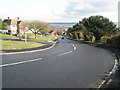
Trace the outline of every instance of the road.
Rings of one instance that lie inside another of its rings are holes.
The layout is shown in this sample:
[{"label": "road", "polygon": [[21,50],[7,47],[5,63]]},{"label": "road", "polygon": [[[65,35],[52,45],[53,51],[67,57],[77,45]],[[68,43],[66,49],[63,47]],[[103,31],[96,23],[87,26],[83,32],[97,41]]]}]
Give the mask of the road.
[{"label": "road", "polygon": [[44,51],[39,52],[27,53],[23,54],[3,55],[2,58],[3,63],[1,67],[0,68],[2,68],[2,78],[3,88],[96,88],[103,80],[102,78],[104,77],[105,73],[109,73],[112,68],[113,68],[114,64],[114,59],[112,53],[111,53],[106,50],[95,47],[80,43],[80,42],[70,40],[66,39],[63,39],[59,41],[59,42],[54,48]]}]

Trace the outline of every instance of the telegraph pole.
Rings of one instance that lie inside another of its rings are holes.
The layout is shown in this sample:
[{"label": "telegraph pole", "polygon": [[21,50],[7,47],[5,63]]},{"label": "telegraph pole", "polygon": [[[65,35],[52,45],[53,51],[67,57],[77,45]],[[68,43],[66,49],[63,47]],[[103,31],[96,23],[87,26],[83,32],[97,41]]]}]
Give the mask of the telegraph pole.
[{"label": "telegraph pole", "polygon": [[120,33],[120,0],[118,3],[118,30],[119,28],[118,33],[119,35]]}]

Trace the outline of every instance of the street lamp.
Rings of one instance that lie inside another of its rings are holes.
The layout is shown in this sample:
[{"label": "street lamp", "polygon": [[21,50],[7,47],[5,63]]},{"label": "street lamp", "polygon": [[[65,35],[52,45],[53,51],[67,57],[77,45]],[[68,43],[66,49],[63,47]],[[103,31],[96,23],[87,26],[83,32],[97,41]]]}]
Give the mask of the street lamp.
[{"label": "street lamp", "polygon": [[[120,28],[120,0],[118,3],[118,28],[119,30]],[[118,34],[120,34],[120,31],[118,30]]]}]

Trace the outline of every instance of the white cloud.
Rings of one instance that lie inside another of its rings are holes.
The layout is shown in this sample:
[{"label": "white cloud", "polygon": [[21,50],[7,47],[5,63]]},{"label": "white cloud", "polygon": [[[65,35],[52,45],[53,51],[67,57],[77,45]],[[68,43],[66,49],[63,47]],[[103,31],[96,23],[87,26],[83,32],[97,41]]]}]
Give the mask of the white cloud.
[{"label": "white cloud", "polygon": [[25,20],[39,19],[39,20],[52,22],[57,21],[55,22],[64,21],[72,21],[70,22],[78,21],[83,18],[87,16],[87,17],[91,15],[102,15],[109,18],[114,21],[117,21],[117,5],[119,0],[58,0],[60,1],[56,0],[2,0],[3,4],[0,7],[0,17],[3,18],[7,18],[8,16],[12,18],[15,18],[19,16],[21,18]]},{"label": "white cloud", "polygon": [[118,5],[117,7],[118,3],[119,0],[70,0],[69,3],[66,8],[65,13],[67,13],[63,15],[63,18],[69,18],[67,19],[73,18],[73,20],[80,19],[86,16],[95,15],[102,15],[108,18],[113,21],[117,21],[118,13],[117,15],[118,9],[117,11]]}]

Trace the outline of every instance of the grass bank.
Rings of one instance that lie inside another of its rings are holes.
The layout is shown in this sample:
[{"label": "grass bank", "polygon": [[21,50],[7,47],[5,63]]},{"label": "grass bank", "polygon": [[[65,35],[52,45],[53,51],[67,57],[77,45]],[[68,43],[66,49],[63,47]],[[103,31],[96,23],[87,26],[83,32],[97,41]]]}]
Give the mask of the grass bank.
[{"label": "grass bank", "polygon": [[25,49],[34,48],[46,45],[44,44],[33,42],[28,42],[26,43],[22,41],[12,41],[4,40],[0,40],[0,41],[2,44],[2,48],[0,48],[0,50],[16,50]]},{"label": "grass bank", "polygon": [[[0,45],[0,50],[17,50],[26,49],[35,48],[46,45],[47,44],[37,43],[37,41],[53,41],[57,39],[57,37],[51,36],[46,36],[46,37],[42,35],[38,35],[40,36],[36,38],[38,39],[33,38],[29,38],[27,43],[26,43],[23,41],[19,41],[19,38],[15,36],[5,34],[1,34],[0,32],[0,43],[1,47]],[[11,41],[15,39],[18,39],[18,41]],[[8,40],[3,40],[5,39],[10,39]],[[31,37],[33,35],[32,33]],[[33,42],[28,42],[31,41]]]},{"label": "grass bank", "polygon": [[27,40],[34,40],[47,41],[53,41],[57,39],[57,37],[52,36],[49,36],[45,37],[39,37],[35,39],[36,38],[30,38]]},{"label": "grass bank", "polygon": [[2,34],[0,32],[0,39],[10,39],[19,38],[17,37],[12,35]]}]

